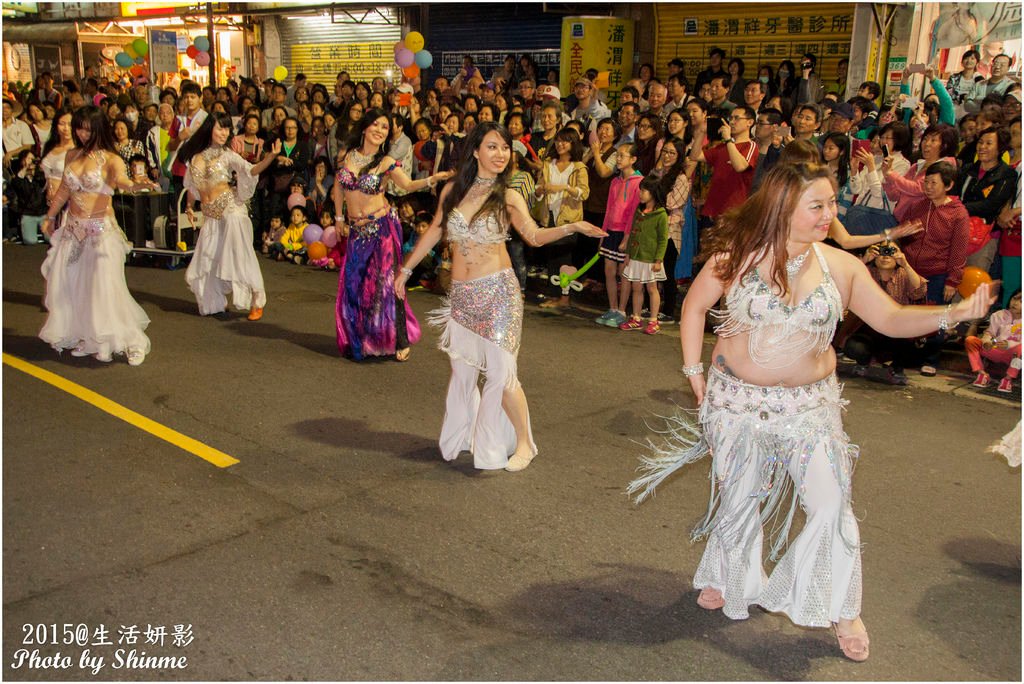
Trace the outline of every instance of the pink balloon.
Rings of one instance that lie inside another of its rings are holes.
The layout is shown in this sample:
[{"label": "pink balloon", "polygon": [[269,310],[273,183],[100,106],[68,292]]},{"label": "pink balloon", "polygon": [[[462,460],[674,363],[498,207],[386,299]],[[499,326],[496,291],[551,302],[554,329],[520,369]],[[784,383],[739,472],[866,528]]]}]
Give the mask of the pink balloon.
[{"label": "pink balloon", "polygon": [[410,50],[404,47],[395,53],[395,60],[398,65],[404,69],[410,66],[414,63],[414,53]]},{"label": "pink balloon", "polygon": [[405,49],[404,41],[403,40],[399,40],[394,44],[393,49],[394,52],[397,56],[397,54],[399,50]]},{"label": "pink balloon", "polygon": [[195,60],[196,64],[200,66],[208,66],[211,60],[209,52],[200,52],[196,55]]},{"label": "pink balloon", "polygon": [[302,194],[298,193],[293,193],[288,197],[287,202],[287,206],[289,210],[290,210],[297,206],[306,207],[306,198]]},{"label": "pink balloon", "polygon": [[336,246],[338,239],[338,237],[335,226],[330,226],[324,230],[321,238],[321,242],[330,249]]}]

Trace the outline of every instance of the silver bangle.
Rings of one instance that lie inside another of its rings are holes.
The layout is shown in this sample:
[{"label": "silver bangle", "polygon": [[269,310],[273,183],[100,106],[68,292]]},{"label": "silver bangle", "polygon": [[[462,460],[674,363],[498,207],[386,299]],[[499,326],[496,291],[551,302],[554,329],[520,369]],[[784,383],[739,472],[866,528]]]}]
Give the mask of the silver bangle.
[{"label": "silver bangle", "polygon": [[704,364],[701,362],[697,362],[699,363],[688,366],[682,366],[681,371],[684,376],[689,377],[703,374],[705,369],[704,368]]},{"label": "silver bangle", "polygon": [[413,272],[413,270],[404,266],[400,267],[400,272],[406,276],[408,278],[412,276]]},{"label": "silver bangle", "polygon": [[950,325],[949,317],[953,304],[951,303],[944,308],[939,318],[938,327],[939,332],[945,333],[949,329]]}]

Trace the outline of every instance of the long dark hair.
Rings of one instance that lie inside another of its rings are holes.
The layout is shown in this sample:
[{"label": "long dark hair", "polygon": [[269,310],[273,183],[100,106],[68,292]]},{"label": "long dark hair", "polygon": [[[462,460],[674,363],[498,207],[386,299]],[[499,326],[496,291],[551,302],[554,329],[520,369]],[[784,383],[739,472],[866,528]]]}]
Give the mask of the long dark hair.
[{"label": "long dark hair", "polygon": [[350,135],[345,148],[349,151],[362,148],[365,131],[380,118],[384,118],[389,124],[389,134],[369,163],[359,170],[358,175],[362,175],[378,165],[385,155],[390,138],[390,126],[393,125],[390,116],[383,109],[377,108],[366,110],[358,126]]},{"label": "long dark hair", "polygon": [[789,282],[786,271],[787,250],[786,246],[790,233],[790,224],[800,198],[809,185],[819,179],[827,179],[835,192],[836,188],[835,178],[827,166],[816,164],[777,164],[765,177],[759,189],[741,205],[725,213],[702,239],[700,261],[705,261],[715,254],[721,254],[714,275],[727,284],[757,267],[759,262],[770,254],[774,257],[771,280],[785,293],[789,291]]},{"label": "long dark hair", "polygon": [[221,113],[210,113],[200,127],[179,149],[177,159],[187,165],[192,157],[210,147],[214,125],[218,124],[229,131],[229,137],[225,144],[229,141],[233,132],[232,120],[229,114]]},{"label": "long dark hair", "polygon": [[[843,133],[830,133],[821,140],[822,146],[822,155],[823,151],[824,143],[831,142],[839,149],[839,156],[837,160],[836,180],[840,186],[845,186],[849,179],[850,171],[851,144],[849,136]],[[822,164],[827,164],[822,156]]]},{"label": "long dark hair", "polygon": [[682,141],[676,138],[666,140],[662,148],[662,152],[664,152],[664,148],[670,145],[676,150],[677,156],[676,162],[664,172],[660,181],[664,197],[667,198],[674,186],[679,176],[683,172],[688,159],[686,152],[686,146]]},{"label": "long dark hair", "polygon": [[[61,118],[65,116],[71,116],[73,121],[73,113],[71,109],[64,108],[56,112],[52,120],[50,135],[41,152],[40,159],[45,158],[60,142],[60,137],[58,129],[58,123]],[[71,132],[72,143],[74,144],[75,138],[73,126]]]},{"label": "long dark hair", "polygon": [[[464,141],[461,157],[457,169],[457,175],[450,181],[451,189],[447,194],[443,204],[443,210],[445,217],[459,205],[475,181],[478,171],[478,162],[474,154],[479,148],[485,136],[492,132],[497,132],[511,149],[512,141],[511,136],[505,127],[495,122],[484,122],[477,125]],[[505,193],[512,166],[511,159],[503,171],[499,174],[489,194],[479,209],[467,222],[471,223],[479,216],[491,213],[502,223],[508,222],[508,214]]]},{"label": "long dark hair", "polygon": [[[82,149],[84,153],[88,154],[98,149],[115,152],[111,127],[108,123],[105,113],[97,106],[87,105],[80,108],[72,115],[72,135],[76,147]],[[89,141],[84,146],[74,132],[86,126],[90,127],[91,135]]]}]

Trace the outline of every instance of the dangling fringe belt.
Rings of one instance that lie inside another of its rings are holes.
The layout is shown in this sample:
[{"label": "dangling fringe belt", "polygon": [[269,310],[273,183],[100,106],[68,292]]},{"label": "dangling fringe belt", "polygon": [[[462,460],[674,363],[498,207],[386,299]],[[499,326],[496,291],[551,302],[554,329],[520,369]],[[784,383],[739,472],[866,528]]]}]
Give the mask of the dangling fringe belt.
[{"label": "dangling fringe belt", "polygon": [[[653,455],[642,456],[640,469],[644,474],[628,485],[628,493],[635,494],[638,503],[653,493],[656,487],[678,469],[711,453],[714,461],[710,477],[711,496],[706,516],[692,531],[691,540],[697,541],[715,529],[727,536],[738,535],[747,521],[732,519],[719,506],[718,489],[738,479],[747,465],[751,464],[760,470],[759,488],[749,493],[762,501],[759,514],[761,525],[769,524],[770,559],[776,560],[785,549],[800,492],[794,492],[787,470],[793,458],[799,458],[802,483],[809,459],[819,445],[824,444],[833,473],[843,494],[844,507],[850,503],[852,474],[859,451],[842,429],[841,412],[847,402],[841,399],[841,386],[833,375],[811,384],[794,387],[764,387],[745,382],[712,367],[709,373],[707,391],[698,415],[699,424],[687,414],[668,417],[661,445],[647,440]],[[844,538],[846,544],[852,547],[856,544]]]},{"label": "dangling fringe belt", "polygon": [[521,337],[523,306],[518,283],[513,270],[509,268],[480,278],[466,281],[452,280],[449,297],[442,301],[442,308],[429,312],[431,324],[442,329],[438,347],[451,357],[459,359],[483,372],[488,372],[487,346],[496,347],[505,353],[507,361],[503,370],[506,375],[504,382],[510,389],[517,386],[517,358]]}]

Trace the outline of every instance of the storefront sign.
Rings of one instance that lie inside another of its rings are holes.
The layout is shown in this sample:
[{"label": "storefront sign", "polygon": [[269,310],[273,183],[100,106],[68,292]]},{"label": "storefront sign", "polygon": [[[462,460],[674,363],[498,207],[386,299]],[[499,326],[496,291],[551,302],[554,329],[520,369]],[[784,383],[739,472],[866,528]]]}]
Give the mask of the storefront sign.
[{"label": "storefront sign", "polygon": [[1021,3],[941,3],[940,14],[933,27],[934,44],[936,48],[962,47],[1021,38]]},{"label": "storefront sign", "polygon": [[387,78],[387,72],[391,72],[393,78],[401,74],[401,69],[394,63],[394,42],[375,42],[371,43],[351,43],[301,44],[292,46],[290,73],[294,74],[304,73],[311,82],[328,84],[334,82],[338,73],[343,70],[348,71],[352,80],[369,82],[378,76]]},{"label": "storefront sign", "polygon": [[570,93],[574,82],[592,68],[600,72],[608,72],[608,87],[604,93],[605,101],[612,108],[617,107],[621,90],[631,77],[634,45],[634,20],[609,17],[568,17],[563,19],[562,30],[562,54],[559,87],[564,97]]},{"label": "storefront sign", "polygon": [[178,68],[178,51],[177,36],[175,32],[154,30],[150,32],[149,49],[149,58],[153,73],[163,73],[176,72]]}]

